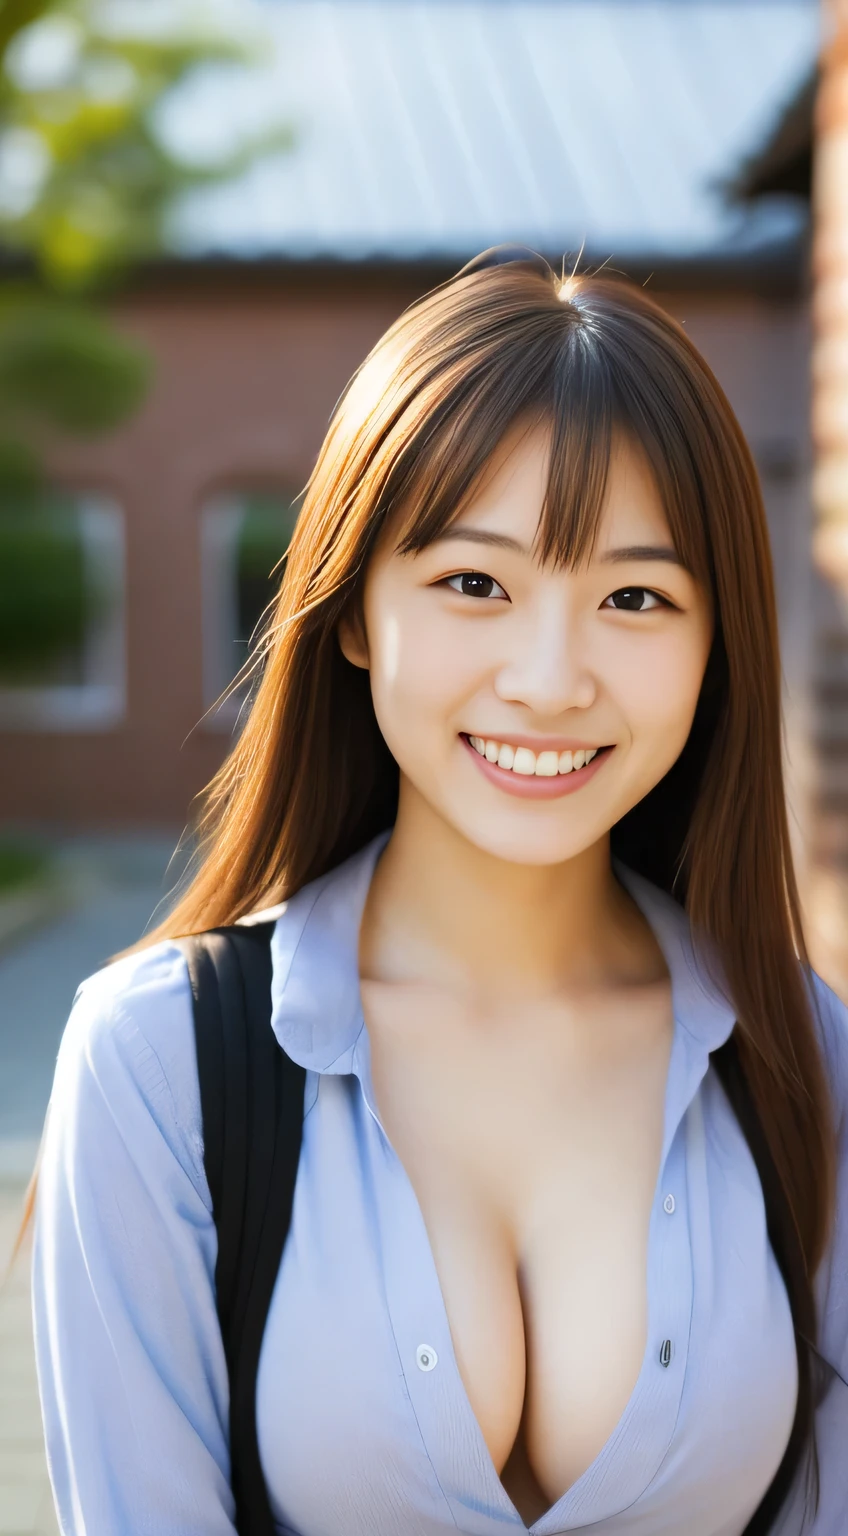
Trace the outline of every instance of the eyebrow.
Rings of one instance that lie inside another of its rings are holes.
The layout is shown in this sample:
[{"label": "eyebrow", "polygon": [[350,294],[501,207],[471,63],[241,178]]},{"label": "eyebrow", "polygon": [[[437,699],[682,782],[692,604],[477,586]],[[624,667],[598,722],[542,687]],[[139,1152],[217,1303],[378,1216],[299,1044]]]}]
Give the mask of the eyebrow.
[{"label": "eyebrow", "polygon": [[[686,568],[678,552],[671,545],[650,545],[646,544],[620,547],[609,550],[599,557],[601,563],[608,564],[641,561],[658,561]],[[500,547],[529,557],[533,553],[527,546],[509,536],[478,528],[470,528],[460,524],[449,525],[434,542],[449,540],[460,540],[488,546]]]},{"label": "eyebrow", "polygon": [[605,552],[600,558],[602,563],[618,563],[638,561],[660,561],[685,568],[684,563],[676,550],[672,546],[664,545],[634,545],[613,549]]}]

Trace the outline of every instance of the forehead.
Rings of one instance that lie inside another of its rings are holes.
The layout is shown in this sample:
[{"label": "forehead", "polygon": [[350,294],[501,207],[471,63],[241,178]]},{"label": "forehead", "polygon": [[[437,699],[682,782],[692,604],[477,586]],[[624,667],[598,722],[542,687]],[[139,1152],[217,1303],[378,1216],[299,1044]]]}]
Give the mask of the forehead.
[{"label": "forehead", "polygon": [[[549,475],[550,429],[544,425],[524,425],[513,427],[498,446],[467,503],[450,525],[456,536],[466,527],[508,534],[530,547],[539,528]],[[619,432],[612,439],[604,498],[600,509],[596,549],[600,552],[606,546],[640,543],[661,537],[668,538],[668,524],[658,489],[646,459],[636,442]]]}]

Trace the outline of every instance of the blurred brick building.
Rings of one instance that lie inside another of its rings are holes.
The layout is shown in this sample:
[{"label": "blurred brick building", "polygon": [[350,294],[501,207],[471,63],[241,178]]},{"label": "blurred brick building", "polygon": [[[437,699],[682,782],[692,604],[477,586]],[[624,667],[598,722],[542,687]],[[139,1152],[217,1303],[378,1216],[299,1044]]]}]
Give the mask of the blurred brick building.
[{"label": "blurred brick building", "polygon": [[75,508],[93,604],[90,625],[75,649],[22,686],[0,686],[0,767],[4,820],[69,828],[184,825],[191,800],[221,761],[236,723],[238,701],[213,709],[245,655],[248,635],[271,591],[267,573],[286,545],[296,496],[308,476],[338,394],[372,343],[404,306],[488,245],[514,239],[584,268],[606,261],[644,282],[687,326],[731,397],[759,464],[771,523],[779,590],[793,799],[803,849],[809,814],[812,673],[819,595],[810,555],[807,209],[797,189],[740,183],[809,75],[818,47],[817,7],[809,0],[722,6],[703,0],[579,0],[527,5],[515,0],[428,0],[427,4],[281,1],[269,10],[280,48],[248,101],[196,90],[172,127],[190,139],[262,109],[262,98],[288,101],[298,137],[291,153],[261,164],[235,187],[194,196],[175,222],[172,255],[137,279],[116,305],[115,316],[154,355],[155,385],[141,412],[110,439],[57,445],[51,470]]}]

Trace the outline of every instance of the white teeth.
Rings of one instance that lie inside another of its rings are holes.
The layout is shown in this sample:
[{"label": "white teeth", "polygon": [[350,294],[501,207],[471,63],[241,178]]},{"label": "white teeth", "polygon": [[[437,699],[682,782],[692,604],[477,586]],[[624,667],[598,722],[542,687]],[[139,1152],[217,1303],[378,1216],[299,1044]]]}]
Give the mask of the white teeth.
[{"label": "white teeth", "polygon": [[535,772],[536,776],[556,776],[558,772],[558,754],[552,750],[545,750],[538,754],[536,759]]},{"label": "white teeth", "polygon": [[583,768],[596,756],[599,749],[587,749],[565,750],[559,753],[547,749],[537,754],[525,747],[515,748],[509,744],[478,736],[468,736],[470,743],[479,754],[502,768],[527,776],[551,777],[568,773]]},{"label": "white teeth", "polygon": [[525,775],[534,775],[536,771],[536,757],[534,751],[520,746],[515,751],[513,766],[513,772]]}]

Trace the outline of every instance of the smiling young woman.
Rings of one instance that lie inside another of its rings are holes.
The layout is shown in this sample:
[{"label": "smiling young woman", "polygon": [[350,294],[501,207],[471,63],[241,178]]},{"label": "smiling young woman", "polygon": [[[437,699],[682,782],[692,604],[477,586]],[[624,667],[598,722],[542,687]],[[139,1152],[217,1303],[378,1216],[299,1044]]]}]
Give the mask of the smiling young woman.
[{"label": "smiling young woman", "polygon": [[791,859],[781,770],[780,671],[768,538],[753,462],[723,392],[681,328],[637,288],[604,277],[558,278],[539,257],[490,252],[400,316],[356,374],[338,408],[309,484],[260,659],[245,728],[204,797],[199,866],[165,922],[81,986],[61,1045],[41,1163],[33,1275],[37,1362],[53,1484],[63,1531],[233,1532],[226,1370],[215,1304],[215,1232],[206,1182],[188,972],[178,938],[271,912],[272,1031],[306,1073],[305,1118],[291,1226],[263,1334],[255,1403],[261,1465],[276,1528],[294,1536],[492,1536],[507,1531],[713,1536],[842,1532],[848,1523],[848,1194],[846,1009],[808,967]]}]

